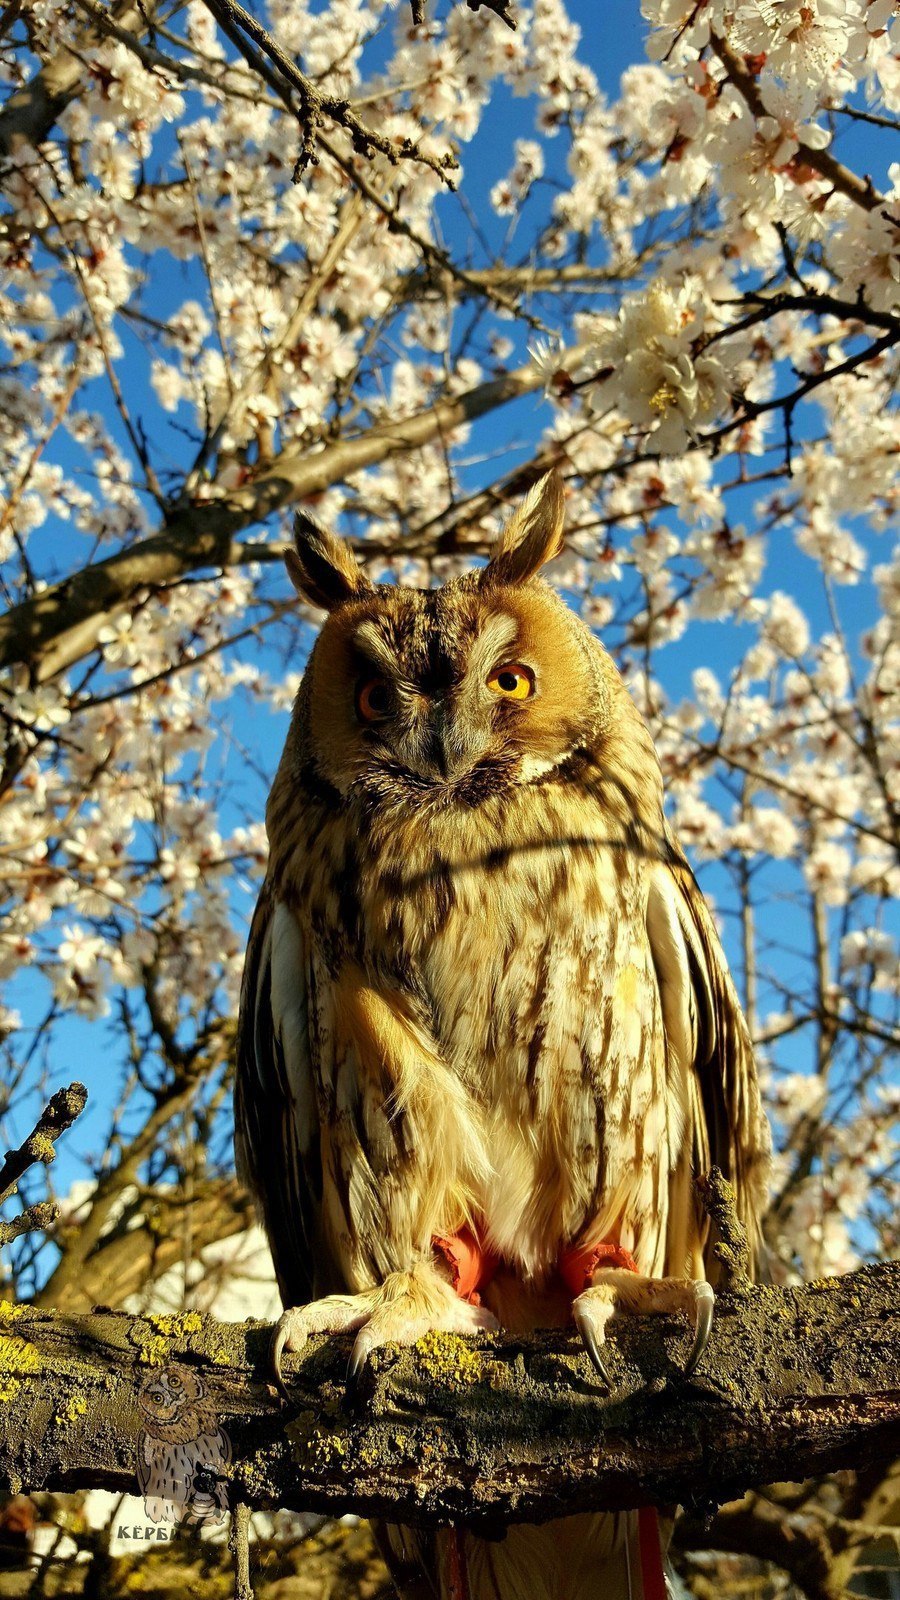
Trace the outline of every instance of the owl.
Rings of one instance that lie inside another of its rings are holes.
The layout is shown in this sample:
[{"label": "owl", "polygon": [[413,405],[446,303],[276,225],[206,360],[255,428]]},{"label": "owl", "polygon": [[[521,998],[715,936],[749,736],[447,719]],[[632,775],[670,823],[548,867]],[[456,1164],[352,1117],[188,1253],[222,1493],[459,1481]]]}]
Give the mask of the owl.
[{"label": "owl", "polygon": [[228,1503],[223,1473],[231,1459],[231,1447],[200,1378],[192,1369],[174,1364],[148,1374],[141,1387],[138,1400],[144,1423],[138,1439],[137,1475],[149,1519],[155,1523],[180,1521],[186,1518],[196,1523],[224,1521]]},{"label": "owl", "polygon": [[[428,591],[370,583],[343,541],[300,516],[287,570],[302,598],[327,613],[304,675],[266,813],[271,858],[250,933],[239,1026],[236,1111],[238,1165],[258,1197],[286,1309],[273,1339],[276,1368],[313,1333],[353,1333],[351,1375],[385,1342],[410,1344],[428,1331],[528,1330],[574,1322],[603,1381],[605,1327],[612,1313],[686,1312],[693,1331],[686,1369],[700,1361],[714,1310],[707,1225],[694,1199],[693,1179],[716,1162],[734,1184],[740,1215],[755,1238],[764,1202],[768,1143],[748,1033],[707,906],[664,815],[661,773],[650,735],[608,652],[538,573],[563,547],[564,489],[556,474],[539,482],[507,524],[487,565]],[[457,1529],[426,1537],[388,1528],[382,1539],[397,1572],[425,1567],[435,1593],[472,1600],[573,1600],[630,1594],[640,1569],[646,1598],[663,1592],[658,1536],[648,1564],[645,1516],[570,1518],[555,1526],[513,1528],[493,1546]]]}]

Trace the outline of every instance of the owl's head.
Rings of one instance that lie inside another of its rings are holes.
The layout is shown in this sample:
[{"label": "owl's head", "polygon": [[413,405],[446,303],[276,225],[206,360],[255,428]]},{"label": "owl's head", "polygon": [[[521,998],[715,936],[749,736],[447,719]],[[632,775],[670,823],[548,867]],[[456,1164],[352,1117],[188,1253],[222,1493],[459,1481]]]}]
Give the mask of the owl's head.
[{"label": "owl's head", "polygon": [[150,1372],[142,1384],[137,1402],[148,1426],[155,1428],[158,1436],[162,1436],[162,1431],[193,1413],[197,1402],[204,1394],[202,1381],[192,1369],[176,1364],[171,1364],[163,1369]]},{"label": "owl's head", "polygon": [[299,594],[328,614],[311,655],[295,711],[295,730],[318,775],[344,795],[355,786],[434,801],[443,797],[469,803],[510,784],[531,782],[562,764],[577,748],[595,739],[614,693],[615,668],[587,629],[537,573],[563,547],[564,497],[561,479],[553,472],[537,484],[505,527],[487,566],[428,591],[389,585],[371,585],[346,544],[304,516],[297,517],[294,549],[287,556],[288,571]]}]

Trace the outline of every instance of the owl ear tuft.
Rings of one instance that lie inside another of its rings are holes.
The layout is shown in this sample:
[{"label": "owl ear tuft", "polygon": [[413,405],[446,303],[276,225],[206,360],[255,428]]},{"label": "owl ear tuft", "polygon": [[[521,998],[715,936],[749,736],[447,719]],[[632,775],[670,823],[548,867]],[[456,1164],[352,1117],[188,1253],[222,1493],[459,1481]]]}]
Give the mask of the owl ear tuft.
[{"label": "owl ear tuft", "polygon": [[285,563],[291,580],[300,595],[314,606],[330,612],[345,602],[371,591],[371,585],[360,568],[348,544],[326,529],[304,510],[296,514],[294,522],[294,549],[286,552]]},{"label": "owl ear tuft", "polygon": [[535,574],[541,566],[559,554],[563,545],[565,506],[564,483],[559,473],[553,469],[536,483],[503,529],[484,575],[486,581],[513,584],[523,582]]}]

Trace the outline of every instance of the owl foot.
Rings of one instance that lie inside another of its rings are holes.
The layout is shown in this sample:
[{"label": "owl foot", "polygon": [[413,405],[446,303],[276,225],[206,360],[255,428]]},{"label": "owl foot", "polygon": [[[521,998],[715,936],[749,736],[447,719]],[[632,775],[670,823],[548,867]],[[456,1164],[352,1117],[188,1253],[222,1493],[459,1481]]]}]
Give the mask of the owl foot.
[{"label": "owl foot", "polygon": [[311,1334],[357,1332],[348,1367],[348,1383],[355,1382],[371,1353],[387,1343],[411,1345],[428,1332],[439,1331],[467,1334],[497,1330],[498,1322],[490,1311],[459,1299],[449,1284],[432,1269],[424,1271],[392,1274],[379,1286],[355,1295],[335,1295],[284,1312],[275,1328],[272,1343],[272,1362],[279,1389],[286,1394],[282,1365],[283,1353],[301,1351]]},{"label": "owl foot", "polygon": [[282,1314],[274,1328],[271,1344],[271,1359],[276,1382],[282,1393],[288,1396],[282,1368],[282,1357],[287,1352],[300,1353],[312,1334],[326,1333],[333,1335],[356,1330],[363,1325],[371,1311],[371,1296],[367,1294],[352,1295],[332,1295],[313,1302],[305,1306],[288,1308]]},{"label": "owl foot", "polygon": [[594,1367],[607,1385],[613,1387],[603,1357],[606,1324],[617,1309],[639,1315],[683,1312],[692,1322],[694,1337],[683,1371],[686,1378],[695,1371],[708,1341],[713,1319],[714,1295],[712,1287],[703,1280],[646,1277],[626,1269],[602,1268],[594,1272],[591,1285],[573,1301],[573,1317]]}]

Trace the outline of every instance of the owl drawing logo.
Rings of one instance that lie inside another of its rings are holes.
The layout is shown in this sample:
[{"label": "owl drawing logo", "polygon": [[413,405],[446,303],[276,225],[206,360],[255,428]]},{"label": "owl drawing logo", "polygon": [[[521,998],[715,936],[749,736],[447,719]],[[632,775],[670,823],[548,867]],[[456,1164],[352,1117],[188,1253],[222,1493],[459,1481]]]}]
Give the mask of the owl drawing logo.
[{"label": "owl drawing logo", "polygon": [[195,1524],[222,1522],[227,1511],[227,1497],[223,1474],[231,1459],[231,1443],[221,1426],[200,1377],[188,1367],[173,1364],[147,1375],[140,1389],[139,1405],[144,1421],[138,1440],[137,1474],[148,1518],[155,1524],[188,1521]]}]

